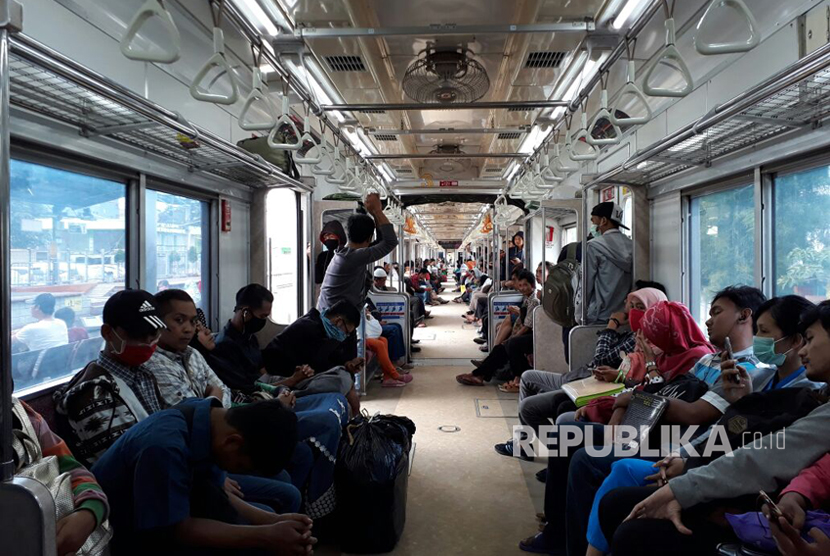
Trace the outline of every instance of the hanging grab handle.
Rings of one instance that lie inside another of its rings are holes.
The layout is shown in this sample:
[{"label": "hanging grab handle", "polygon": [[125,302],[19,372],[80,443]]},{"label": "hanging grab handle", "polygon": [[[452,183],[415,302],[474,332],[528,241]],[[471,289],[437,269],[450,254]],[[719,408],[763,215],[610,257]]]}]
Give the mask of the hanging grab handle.
[{"label": "hanging grab handle", "polygon": [[[634,82],[636,68],[634,60],[629,60],[628,65],[628,78],[627,82],[620,91],[616,105],[610,112],[610,121],[614,124],[619,126],[624,125],[642,125],[649,122],[652,117],[652,111],[644,94]],[[646,113],[644,116],[634,117],[630,116],[621,118],[616,116],[618,109],[625,95],[632,95],[643,107]]]},{"label": "hanging grab handle", "polygon": [[[686,96],[692,92],[694,85],[693,79],[689,69],[680,53],[675,46],[676,36],[674,18],[669,18],[665,20],[666,34],[666,44],[655,63],[649,70],[644,79],[643,90],[646,95],[657,97],[664,97],[681,98]],[[678,89],[655,87],[651,86],[650,83],[653,74],[661,63],[667,63],[673,61],[673,66],[679,71],[684,80],[685,84],[682,88]]]},{"label": "hanging grab handle", "polygon": [[[225,105],[229,105],[233,104],[237,101],[239,94],[238,86],[232,72],[225,53],[224,42],[224,37],[222,29],[214,26],[213,35],[214,54],[204,65],[197,74],[190,87],[190,93],[196,100]],[[226,95],[208,92],[200,87],[201,83],[205,78],[209,71],[215,67],[218,68],[227,75],[231,88],[231,93]]]},{"label": "hanging grab handle", "polygon": [[[756,19],[743,0],[712,0],[696,27],[696,33],[694,39],[694,45],[697,52],[703,55],[712,55],[747,52],[755,48],[760,42],[760,30]],[[709,17],[718,7],[730,7],[740,15],[746,23],[749,30],[750,36],[743,41],[725,42],[706,42],[701,39],[701,32],[708,22]]]},{"label": "hanging grab handle", "polygon": [[321,160],[329,160],[329,165],[328,169],[324,169],[317,165],[312,166],[312,174],[318,176],[330,176],[334,175],[336,171],[334,163],[334,160],[331,155],[329,149],[323,140],[319,145]]},{"label": "hanging grab handle", "polygon": [[564,181],[564,177],[557,175],[556,174],[551,167],[551,163],[549,155],[546,151],[542,157],[542,165],[544,168],[540,175],[544,179],[551,182],[558,183]]},{"label": "hanging grab handle", "polygon": [[[269,134],[267,141],[269,147],[273,149],[295,150],[299,150],[302,146],[301,134],[294,123],[289,114],[288,96],[284,96],[282,102],[282,113]],[[294,134],[296,141],[295,143],[277,143],[275,140],[278,132],[282,125],[288,125]]]},{"label": "hanging grab handle", "polygon": [[[258,67],[253,67],[253,83],[251,92],[246,99],[238,119],[240,128],[249,131],[259,131],[270,130],[276,125],[277,117],[272,104],[267,94],[267,88],[263,82],[261,72]],[[270,116],[269,120],[257,123],[247,121],[247,114],[252,105],[257,101],[261,101],[265,106],[266,110]]]},{"label": "hanging grab handle", "polygon": [[[571,137],[569,157],[573,161],[587,161],[596,160],[599,155],[599,149],[595,146],[589,143],[587,139],[590,135],[590,134],[587,128],[587,115],[585,114],[584,109],[581,116],[582,120],[582,127]],[[586,139],[585,144],[589,146],[591,150],[587,153],[581,154],[576,153],[574,149],[575,144],[582,138]]]},{"label": "hanging grab handle", "polygon": [[[120,48],[123,55],[132,60],[170,64],[176,62],[180,57],[180,34],[170,13],[163,5],[163,0],[147,0],[141,8],[135,15],[128,26],[127,30],[120,43]],[[171,45],[166,49],[154,44],[149,49],[138,49],[132,44],[140,30],[147,21],[156,16],[168,34]]]},{"label": "hanging grab handle", "polygon": [[317,148],[318,149],[318,153],[316,157],[307,156],[306,157],[295,156],[294,161],[299,164],[319,164],[322,160],[322,152],[319,147],[321,146],[313,137],[310,132],[310,126],[309,117],[306,115],[304,119],[304,130],[302,136],[299,141],[299,145],[303,145],[307,141],[312,143],[312,147],[305,153],[308,155],[312,149]]},{"label": "hanging grab handle", "polygon": [[601,118],[606,118],[611,125],[615,133],[614,137],[609,137],[597,139],[593,137],[590,133],[586,136],[586,140],[590,145],[597,146],[601,146],[619,144],[621,140],[622,131],[614,121],[611,113],[608,109],[608,96],[607,89],[603,87],[600,94],[601,102],[601,106],[593,120],[590,127],[591,130],[595,129],[598,123]]},{"label": "hanging grab handle", "polygon": [[579,170],[579,164],[569,164],[571,150],[569,140],[568,141],[565,146],[565,153],[561,152],[559,144],[554,144],[554,153],[555,157],[554,162],[554,171],[563,174],[569,174]]}]

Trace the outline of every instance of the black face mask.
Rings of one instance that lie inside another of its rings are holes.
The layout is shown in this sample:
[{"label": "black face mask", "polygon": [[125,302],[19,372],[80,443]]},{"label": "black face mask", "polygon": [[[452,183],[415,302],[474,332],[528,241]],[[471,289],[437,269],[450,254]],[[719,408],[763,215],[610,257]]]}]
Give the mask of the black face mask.
[{"label": "black face mask", "polygon": [[329,239],[324,242],[325,247],[326,246],[328,250],[333,251],[339,246],[339,241],[335,239]]},{"label": "black face mask", "polygon": [[254,334],[262,330],[268,320],[264,318],[257,318],[251,314],[251,319],[243,324],[243,333],[248,334]]}]

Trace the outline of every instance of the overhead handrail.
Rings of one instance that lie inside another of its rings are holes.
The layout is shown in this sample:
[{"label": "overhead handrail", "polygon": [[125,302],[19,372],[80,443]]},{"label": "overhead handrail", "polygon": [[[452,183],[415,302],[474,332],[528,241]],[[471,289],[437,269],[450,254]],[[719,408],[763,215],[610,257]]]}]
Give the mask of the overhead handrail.
[{"label": "overhead handrail", "polygon": [[[224,0],[219,0],[218,16],[215,12],[213,0],[210,4],[214,22],[213,33],[213,47],[214,53],[208,61],[204,64],[195,77],[190,87],[191,96],[199,101],[210,102],[225,105],[235,104],[239,96],[238,85],[234,77],[225,52],[224,35],[220,26],[224,4]],[[211,93],[206,90],[201,89],[200,84],[214,67],[219,69],[227,75],[232,91],[228,94]]]},{"label": "overhead handrail", "polygon": [[[583,111],[581,115],[581,127],[575,134],[571,136],[570,143],[570,151],[569,156],[572,161],[585,161],[596,160],[599,155],[599,149],[595,146],[588,143],[587,139],[590,135],[587,126],[587,117],[583,106]],[[582,138],[586,139],[585,144],[590,147],[591,152],[580,154],[576,153],[574,149],[575,144]]]},{"label": "overhead handrail", "polygon": [[[180,58],[181,50],[181,39],[179,31],[169,11],[164,7],[163,0],[147,0],[133,17],[127,28],[127,30],[120,43],[120,49],[123,55],[131,60],[169,64],[176,62]],[[159,19],[159,21],[167,31],[171,45],[166,48],[151,43],[151,47],[147,49],[138,49],[133,43],[138,33],[147,21],[154,17]]]},{"label": "overhead handrail", "polygon": [[313,145],[305,152],[308,156],[312,150],[316,148],[318,149],[318,153],[316,157],[306,156],[307,157],[295,156],[294,161],[299,164],[319,164],[322,160],[322,154],[319,148],[320,144],[316,141],[310,131],[310,121],[307,113],[304,118],[303,133],[299,141],[302,146],[308,141]]},{"label": "overhead handrail", "polygon": [[[643,84],[643,90],[646,95],[657,97],[683,98],[692,92],[694,85],[692,75],[681,54],[675,45],[676,41],[676,34],[675,21],[672,16],[665,19],[666,34],[665,45],[654,63],[645,76]],[[667,64],[679,72],[685,81],[685,86],[679,89],[663,88],[650,85],[651,78],[661,63]]]},{"label": "overhead handrail", "polygon": [[615,133],[614,137],[596,138],[589,132],[585,140],[591,145],[596,146],[602,146],[620,144],[622,132],[618,125],[613,121],[611,113],[608,108],[608,97],[607,86],[603,82],[600,94],[600,108],[591,123],[590,130],[594,130],[601,118],[605,118],[611,125]]},{"label": "overhead handrail", "polygon": [[[282,113],[270,133],[267,140],[268,146],[273,149],[299,150],[302,146],[301,134],[290,116],[289,106],[287,94],[284,94],[282,101]],[[276,135],[284,124],[289,126],[296,139],[296,143],[276,143]]]},{"label": "overhead handrail", "polygon": [[[642,125],[649,122],[652,117],[652,111],[644,94],[640,88],[635,84],[636,68],[636,64],[633,56],[634,52],[633,47],[629,52],[629,56],[627,72],[627,82],[618,93],[617,102],[611,112],[611,122],[619,126],[624,125]],[[644,108],[647,113],[643,116],[631,116],[620,118],[616,115],[625,95],[632,95]]]},{"label": "overhead handrail", "polygon": [[[694,45],[697,52],[703,55],[713,55],[748,52],[756,47],[760,42],[761,36],[757,20],[752,12],[742,0],[712,0],[697,25],[694,40]],[[743,41],[723,42],[708,42],[701,39],[701,34],[711,14],[716,11],[716,7],[730,7],[740,15],[746,23],[750,33],[749,37]]]}]

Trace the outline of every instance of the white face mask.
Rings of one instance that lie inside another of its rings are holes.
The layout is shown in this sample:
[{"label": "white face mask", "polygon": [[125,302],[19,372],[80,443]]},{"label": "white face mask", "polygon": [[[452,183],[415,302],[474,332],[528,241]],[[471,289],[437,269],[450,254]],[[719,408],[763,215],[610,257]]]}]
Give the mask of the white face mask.
[{"label": "white face mask", "polygon": [[599,228],[596,224],[593,224],[589,230],[590,234],[595,237],[601,236],[602,234]]}]

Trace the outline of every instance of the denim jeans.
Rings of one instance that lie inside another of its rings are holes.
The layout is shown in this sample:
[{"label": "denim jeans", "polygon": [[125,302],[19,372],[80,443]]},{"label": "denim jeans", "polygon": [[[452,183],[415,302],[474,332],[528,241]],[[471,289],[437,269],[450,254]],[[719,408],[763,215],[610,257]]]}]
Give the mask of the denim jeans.
[{"label": "denim jeans", "polygon": [[229,477],[238,483],[243,494],[246,502],[260,504],[270,507],[277,513],[294,513],[298,511],[301,505],[301,495],[299,490],[291,483],[291,479],[285,470],[273,478],[269,478],[246,475],[229,474]]}]

